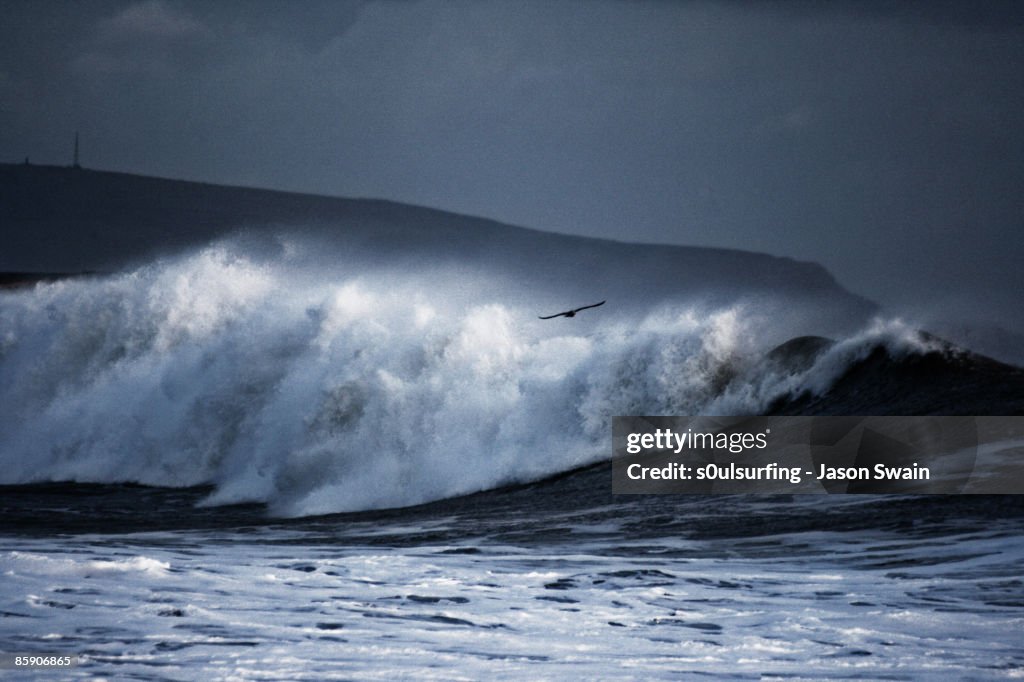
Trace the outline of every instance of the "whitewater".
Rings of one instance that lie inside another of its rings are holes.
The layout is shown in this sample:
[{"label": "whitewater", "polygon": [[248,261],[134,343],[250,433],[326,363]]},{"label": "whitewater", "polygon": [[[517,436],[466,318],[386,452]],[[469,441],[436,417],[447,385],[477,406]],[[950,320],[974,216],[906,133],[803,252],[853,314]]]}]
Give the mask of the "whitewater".
[{"label": "whitewater", "polygon": [[621,414],[758,414],[781,396],[800,391],[822,392],[853,362],[880,342],[910,353],[928,345],[901,322],[874,322],[799,370],[765,362],[764,353],[793,333],[785,327],[805,312],[765,297],[712,308],[690,300],[615,301],[576,320],[538,321],[539,305],[555,306],[551,293],[449,269],[391,272],[312,269],[294,244],[285,262],[252,257],[232,244],[217,244],[180,258],[163,260],[111,276],[64,280],[5,295],[0,310],[0,483],[17,484],[46,481],[132,482],[156,486],[216,486],[205,504],[266,502],[274,515],[295,516],[412,505],[547,476],[610,458],[610,417]]},{"label": "whitewater", "polygon": [[762,679],[998,679],[1024,676],[1022,580],[1024,505],[1019,496],[849,496],[612,495],[611,420],[614,415],[999,413],[1024,405],[1021,371],[956,349],[902,321],[840,313],[827,297],[772,291],[712,292],[608,281],[608,304],[570,320],[536,319],[603,293],[601,273],[566,289],[465,261],[381,263],[309,239],[281,238],[274,249],[242,236],[100,274],[54,281],[0,294],[0,653],[72,656],[77,666],[57,671],[3,670],[12,679],[260,680],[389,679]]}]

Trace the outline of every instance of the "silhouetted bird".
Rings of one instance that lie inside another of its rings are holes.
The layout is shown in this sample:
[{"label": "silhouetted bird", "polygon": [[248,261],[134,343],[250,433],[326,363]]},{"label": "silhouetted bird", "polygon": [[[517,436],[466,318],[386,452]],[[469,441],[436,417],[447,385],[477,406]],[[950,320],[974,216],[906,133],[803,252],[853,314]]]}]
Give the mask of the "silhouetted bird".
[{"label": "silhouetted bird", "polygon": [[601,301],[601,302],[589,305],[548,316],[542,316],[538,318],[543,320],[557,317],[562,316],[570,318],[575,316],[579,312],[586,309],[593,308],[603,305],[606,301]]}]

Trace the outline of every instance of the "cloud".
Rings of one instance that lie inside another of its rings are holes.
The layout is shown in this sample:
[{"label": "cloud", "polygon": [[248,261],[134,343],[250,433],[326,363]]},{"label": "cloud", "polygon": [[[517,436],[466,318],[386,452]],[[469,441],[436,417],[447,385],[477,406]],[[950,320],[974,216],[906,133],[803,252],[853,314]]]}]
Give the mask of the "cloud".
[{"label": "cloud", "polygon": [[183,10],[169,6],[161,0],[145,0],[128,6],[118,13],[98,21],[86,49],[73,60],[72,67],[75,72],[97,74],[133,74],[166,75],[179,70],[189,62],[189,53],[201,47],[213,36],[213,32],[204,24]]},{"label": "cloud", "polygon": [[208,34],[208,30],[203,24],[187,14],[171,8],[160,0],[144,0],[135,4],[130,5],[114,16],[100,21],[98,25],[98,32],[100,39],[107,42],[134,41],[141,38],[165,41],[175,41]]}]

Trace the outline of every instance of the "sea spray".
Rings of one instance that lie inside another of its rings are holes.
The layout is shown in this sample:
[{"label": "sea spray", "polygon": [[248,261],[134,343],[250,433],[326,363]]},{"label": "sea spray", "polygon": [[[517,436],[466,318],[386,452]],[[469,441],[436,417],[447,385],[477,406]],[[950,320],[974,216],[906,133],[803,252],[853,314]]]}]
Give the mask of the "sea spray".
[{"label": "sea spray", "polygon": [[294,265],[256,260],[219,244],[180,259],[161,261],[118,275],[61,281],[0,297],[0,410],[0,482],[9,483],[62,480],[97,482],[127,481],[160,486],[216,485],[207,503],[266,502],[277,515],[302,515],[409,505],[549,475],[609,457],[610,417],[619,414],[756,414],[781,395],[824,390],[863,349],[882,342],[913,350],[910,330],[897,323],[882,324],[832,347],[802,371],[786,371],[763,363],[767,340],[790,334],[763,300],[709,309],[698,302],[653,301],[644,308],[611,302],[585,320],[538,322],[526,286],[510,284],[505,298],[429,270],[382,277],[369,270],[298,273]]}]

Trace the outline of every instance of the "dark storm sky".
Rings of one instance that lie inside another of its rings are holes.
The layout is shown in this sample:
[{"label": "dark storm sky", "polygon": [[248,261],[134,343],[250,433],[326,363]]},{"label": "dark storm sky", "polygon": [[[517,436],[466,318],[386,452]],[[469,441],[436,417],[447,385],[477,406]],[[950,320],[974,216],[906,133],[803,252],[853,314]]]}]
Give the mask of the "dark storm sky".
[{"label": "dark storm sky", "polygon": [[0,1],[0,160],[68,164],[74,131],[80,130],[86,167],[339,195],[383,197],[479,215],[543,229],[637,241],[736,247],[822,262],[849,288],[877,299],[940,314],[978,315],[1024,328],[1024,190],[1024,3],[877,2],[845,3],[786,2],[414,2],[410,1],[269,3],[154,0]]}]

